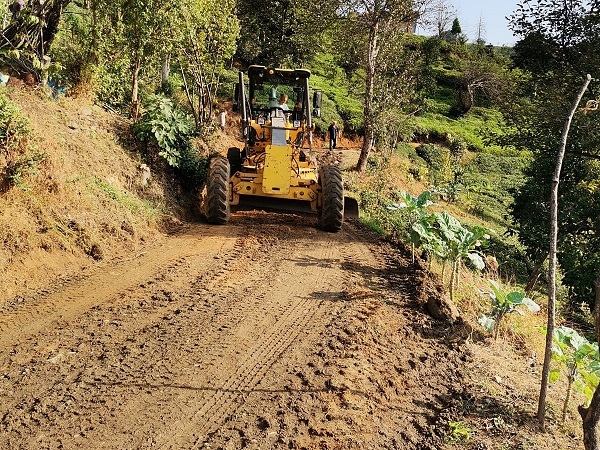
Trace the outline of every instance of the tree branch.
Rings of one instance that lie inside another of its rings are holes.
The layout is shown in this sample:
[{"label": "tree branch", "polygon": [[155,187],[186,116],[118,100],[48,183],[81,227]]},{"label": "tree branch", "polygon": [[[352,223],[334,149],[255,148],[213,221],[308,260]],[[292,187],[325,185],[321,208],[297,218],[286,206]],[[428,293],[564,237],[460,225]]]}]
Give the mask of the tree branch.
[{"label": "tree branch", "polygon": [[597,160],[600,160],[600,155],[583,152],[566,151],[567,154],[571,155],[580,156],[586,158]]}]

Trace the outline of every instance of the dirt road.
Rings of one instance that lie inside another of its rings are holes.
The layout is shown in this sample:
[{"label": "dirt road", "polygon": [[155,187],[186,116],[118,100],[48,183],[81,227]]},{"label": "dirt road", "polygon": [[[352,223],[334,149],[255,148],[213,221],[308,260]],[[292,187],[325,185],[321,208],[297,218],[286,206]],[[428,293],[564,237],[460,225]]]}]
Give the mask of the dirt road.
[{"label": "dirt road", "polygon": [[438,416],[463,375],[452,370],[461,355],[440,338],[445,329],[424,314],[416,299],[414,275],[392,247],[378,242],[354,225],[346,224],[340,233],[332,234],[316,230],[313,218],[249,212],[234,214],[229,225],[218,228],[195,223],[144,252],[115,263],[104,263],[83,279],[50,285],[43,291],[6,302],[0,307],[0,449],[45,449],[340,448],[439,448]]}]

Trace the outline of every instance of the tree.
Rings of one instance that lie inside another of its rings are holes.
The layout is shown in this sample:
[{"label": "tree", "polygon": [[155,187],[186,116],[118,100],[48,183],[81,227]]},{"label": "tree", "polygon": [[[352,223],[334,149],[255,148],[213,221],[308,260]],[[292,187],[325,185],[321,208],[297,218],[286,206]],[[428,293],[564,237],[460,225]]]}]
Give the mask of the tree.
[{"label": "tree", "polygon": [[[591,401],[588,407],[579,406],[578,411],[582,419],[583,424],[584,442],[584,446],[586,450],[598,450],[599,446],[598,424],[600,421],[600,389],[596,389],[594,393]],[[598,346],[600,346],[600,308],[596,308],[595,315],[596,333]],[[594,282],[595,292],[596,304],[600,304],[600,272]]]},{"label": "tree", "polygon": [[339,0],[299,0],[292,2],[288,0],[237,0],[236,5],[237,14],[240,24],[240,36],[236,57],[245,64],[260,64],[281,67],[288,65],[304,65],[323,48],[323,42],[322,35],[332,24],[336,18],[336,10],[339,5]]},{"label": "tree", "polygon": [[517,75],[508,69],[509,63],[501,57],[492,53],[488,54],[483,47],[477,46],[472,50],[467,51],[461,60],[461,74],[457,79],[456,85],[458,102],[453,109],[454,114],[461,115],[468,113],[478,100],[485,100],[497,103],[508,97]]},{"label": "tree", "polygon": [[418,14],[414,7],[413,1],[407,0],[356,0],[343,3],[343,16],[346,20],[353,21],[357,29],[363,29],[368,36],[366,52],[364,59],[365,81],[364,116],[364,138],[360,156],[356,168],[360,172],[365,170],[369,154],[374,144],[375,136],[376,119],[374,99],[375,95],[375,85],[379,62],[378,58],[385,35],[392,35],[400,29],[402,24],[415,23]]},{"label": "tree", "polygon": [[421,41],[410,35],[402,32],[395,38],[386,35],[382,43],[377,73],[375,77],[373,91],[374,95],[373,114],[375,118],[374,135],[379,147],[383,150],[393,149],[401,139],[408,126],[410,116],[419,110],[427,85],[428,78],[425,73],[427,69],[424,63],[424,50]]},{"label": "tree", "polygon": [[431,2],[427,5],[427,12],[426,16],[422,21],[424,28],[435,32],[438,38],[443,38],[453,24],[453,21],[456,17],[456,9],[446,0],[438,0]]},{"label": "tree", "polygon": [[548,314],[546,343],[544,364],[543,369],[540,395],[538,407],[538,418],[541,429],[545,429],[544,428],[547,386],[549,381],[550,363],[552,352],[552,341],[554,334],[555,323],[557,252],[558,226],[558,190],[567,143],[568,135],[573,117],[584,94],[588,87],[592,77],[588,74],[586,79],[571,107],[561,135],[559,151],[557,156],[555,169],[552,178],[550,221],[549,279],[548,286]]},{"label": "tree", "polygon": [[[600,65],[600,54],[592,50],[600,45],[600,14],[598,2],[567,0],[538,0],[534,6],[530,1],[522,1],[510,19],[512,31],[522,38],[516,46],[516,61],[530,71],[530,82],[523,84],[517,98],[528,114],[517,113],[513,116],[505,115],[508,120],[512,120],[519,133],[513,136],[513,144],[519,147],[532,148],[536,159],[529,170],[530,181],[524,185],[517,196],[513,212],[519,223],[519,236],[531,254],[544,255],[552,240],[549,231],[539,217],[549,217],[553,201],[561,205],[560,213],[557,218],[557,262],[564,274],[563,283],[569,287],[569,301],[574,303],[584,301],[594,305],[593,288],[600,256],[600,240],[597,235],[600,230],[600,188],[597,182],[600,167],[597,162],[600,139],[596,117],[585,108],[573,117],[571,137],[566,146],[560,181],[561,189],[556,199],[549,203],[550,194],[554,187],[548,180],[553,180],[556,147],[561,138],[559,131],[565,116],[572,106],[566,101],[573,85],[579,85],[582,73],[594,73]],[[592,415],[597,414],[599,398],[595,393],[590,409]],[[598,421],[586,414],[583,428]],[[543,415],[542,398],[544,394],[541,390],[538,418]],[[542,390],[546,387],[543,375]]]},{"label": "tree", "polygon": [[[518,148],[531,148],[535,153],[535,161],[527,171],[528,180],[515,197],[513,213],[519,225],[519,237],[533,260],[540,261],[547,255],[549,243],[549,230],[539,218],[549,216],[550,183],[542,181],[551,179],[555,160],[556,144],[559,140],[564,118],[570,106],[567,101],[573,85],[578,85],[582,73],[595,73],[600,65],[600,54],[592,49],[600,46],[600,21],[597,4],[594,8],[585,2],[549,0],[540,0],[534,9],[529,2],[523,2],[511,19],[511,26],[514,32],[523,37],[516,45],[515,62],[530,71],[529,79],[519,84],[513,107],[505,108],[505,116],[518,132],[512,135],[512,144]],[[600,173],[597,150],[600,145],[600,135],[597,124],[597,114],[575,114],[571,137],[564,162],[559,199],[561,210],[558,226],[558,261],[563,274],[563,283],[569,288],[569,300],[574,304],[584,302],[594,305],[593,284],[595,269],[600,261],[600,191],[596,182]],[[597,95],[593,84],[590,93]]]},{"label": "tree", "polygon": [[484,22],[482,16],[480,16],[478,23],[477,30],[476,43],[479,45],[484,45],[486,41],[485,36],[485,31],[486,31]]},{"label": "tree", "polygon": [[136,119],[139,115],[139,87],[140,73],[146,60],[152,55],[160,53],[166,41],[168,42],[173,31],[173,23],[177,23],[177,18],[185,0],[127,0],[120,10],[124,36],[132,56],[131,67],[131,115]]},{"label": "tree", "polygon": [[42,77],[42,70],[46,69],[48,63],[46,57],[57,31],[64,8],[69,4],[72,0],[55,0],[41,1],[27,2],[22,9],[13,11],[10,23],[2,31],[2,38],[0,42],[0,53],[5,61],[17,71],[34,74],[39,82]]},{"label": "tree", "polygon": [[233,13],[235,0],[190,0],[181,10],[179,21],[182,25],[182,34],[176,45],[179,56],[179,62],[189,106],[193,114],[197,128],[201,128],[212,121],[213,108],[216,103],[216,95],[224,62],[233,55],[239,28],[237,18]]},{"label": "tree", "polygon": [[459,20],[458,18],[455,18],[452,23],[451,34],[457,37],[462,33],[462,29],[460,25]]}]

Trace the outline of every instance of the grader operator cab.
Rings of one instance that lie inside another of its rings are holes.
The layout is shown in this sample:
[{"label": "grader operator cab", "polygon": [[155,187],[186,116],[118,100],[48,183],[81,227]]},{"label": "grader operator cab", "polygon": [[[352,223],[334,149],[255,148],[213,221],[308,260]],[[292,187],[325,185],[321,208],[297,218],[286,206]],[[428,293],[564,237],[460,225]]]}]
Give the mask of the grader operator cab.
[{"label": "grader operator cab", "polygon": [[312,112],[308,80],[311,72],[303,69],[276,69],[253,65],[248,68],[248,83],[245,82],[244,72],[239,72],[239,81],[236,85],[236,106],[241,114],[242,129],[245,141],[244,148],[229,148],[227,158],[220,156],[211,158],[202,209],[210,224],[226,224],[229,219],[231,206],[243,204],[250,200],[260,200],[259,204],[269,208],[313,211],[317,213],[319,227],[327,231],[340,231],[345,215],[358,217],[358,205],[354,199],[345,199],[341,172],[337,166],[329,165],[319,168],[312,154],[312,116],[319,117],[321,105],[321,92],[315,92],[312,99]]}]

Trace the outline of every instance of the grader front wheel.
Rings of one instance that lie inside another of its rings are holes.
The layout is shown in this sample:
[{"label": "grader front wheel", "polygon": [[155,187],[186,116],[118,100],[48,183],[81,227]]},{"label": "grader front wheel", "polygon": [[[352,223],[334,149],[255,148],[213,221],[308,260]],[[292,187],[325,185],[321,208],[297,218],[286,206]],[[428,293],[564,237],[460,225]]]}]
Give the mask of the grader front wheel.
[{"label": "grader front wheel", "polygon": [[209,223],[214,224],[224,224],[228,222],[230,214],[230,208],[228,191],[229,189],[230,167],[229,161],[225,157],[217,156],[210,161],[207,179],[206,210],[206,216]]},{"label": "grader front wheel", "polygon": [[326,166],[321,169],[319,176],[319,183],[321,184],[322,196],[322,205],[318,212],[319,220],[319,227],[325,231],[336,232],[340,230],[342,226],[344,214],[344,195],[342,175],[340,169],[336,166]]}]

